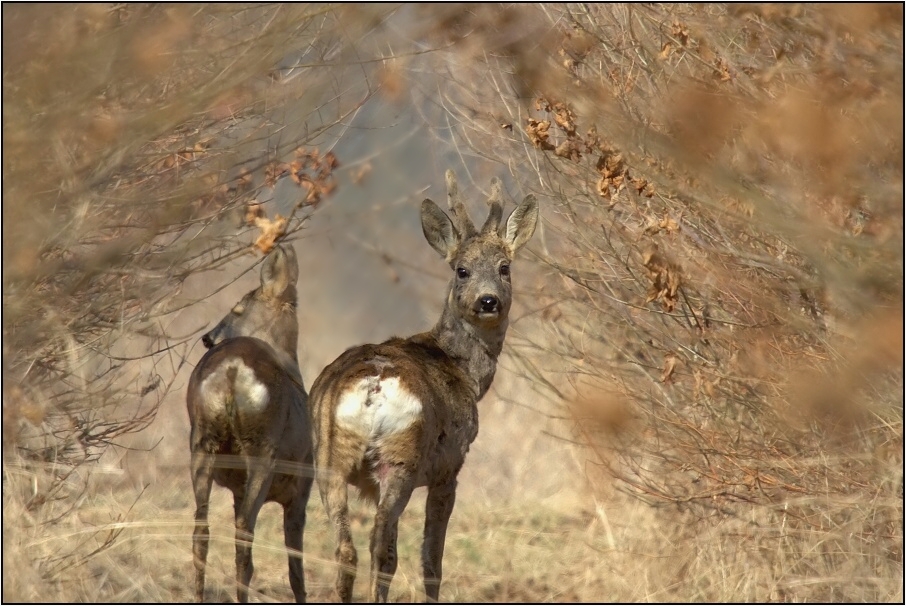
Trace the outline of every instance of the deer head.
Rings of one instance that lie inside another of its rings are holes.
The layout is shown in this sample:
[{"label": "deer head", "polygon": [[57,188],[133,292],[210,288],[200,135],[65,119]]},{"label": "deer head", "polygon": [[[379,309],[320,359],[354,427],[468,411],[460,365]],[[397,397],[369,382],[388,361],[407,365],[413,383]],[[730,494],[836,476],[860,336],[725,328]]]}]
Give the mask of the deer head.
[{"label": "deer head", "polygon": [[460,196],[454,173],[448,169],[446,176],[450,217],[428,198],[424,200],[420,209],[423,232],[429,244],[446,260],[454,272],[447,303],[448,310],[467,323],[484,328],[493,328],[506,323],[512,299],[510,276],[510,265],[518,251],[533,235],[538,220],[538,208],[534,195],[528,195],[509,217],[501,229],[502,215],[501,184],[498,178],[492,179],[489,216],[479,231],[468,216]]}]

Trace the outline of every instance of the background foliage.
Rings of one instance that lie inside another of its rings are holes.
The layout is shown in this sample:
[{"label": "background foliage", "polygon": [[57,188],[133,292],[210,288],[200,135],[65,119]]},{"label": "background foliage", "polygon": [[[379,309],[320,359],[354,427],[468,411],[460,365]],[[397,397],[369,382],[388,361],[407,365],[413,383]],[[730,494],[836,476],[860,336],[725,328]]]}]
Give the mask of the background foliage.
[{"label": "background foliage", "polygon": [[[183,395],[199,332],[243,292],[256,263],[277,237],[294,240],[301,257],[303,374],[310,385],[319,370],[350,344],[423,330],[435,317],[446,276],[420,241],[415,207],[424,196],[442,197],[441,173],[452,165],[476,200],[497,174],[514,200],[534,191],[543,204],[543,224],[515,271],[517,308],[494,391],[482,404],[482,430],[466,468],[448,542],[443,600],[902,601],[903,501],[903,13],[900,5],[562,4],[374,7],[317,5],[81,5],[64,11],[29,5],[3,6],[3,288],[4,600],[179,601],[189,598],[191,513]],[[331,600],[333,547],[320,504],[313,498],[305,540],[310,598]],[[289,599],[280,531],[265,512],[256,544],[258,599]],[[404,515],[394,599],[419,600],[419,512]],[[223,509],[212,555],[215,599],[232,599],[231,514]],[[365,546],[365,517],[354,529]]]}]

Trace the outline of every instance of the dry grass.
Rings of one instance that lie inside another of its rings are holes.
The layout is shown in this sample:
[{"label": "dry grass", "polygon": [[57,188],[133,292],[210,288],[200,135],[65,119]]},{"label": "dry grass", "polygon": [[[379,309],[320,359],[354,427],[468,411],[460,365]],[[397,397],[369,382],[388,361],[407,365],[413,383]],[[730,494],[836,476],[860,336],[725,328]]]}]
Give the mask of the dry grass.
[{"label": "dry grass", "polygon": [[[871,520],[851,520],[830,530],[795,533],[765,525],[758,508],[751,508],[748,521],[716,518],[703,528],[676,511],[652,509],[624,497],[611,498],[597,510],[583,498],[568,506],[547,506],[531,496],[489,506],[477,500],[460,499],[451,519],[445,556],[446,573],[442,594],[445,601],[469,603],[479,602],[796,601],[806,594],[811,602],[897,601],[900,588],[895,569],[876,563],[876,574],[865,575],[866,546],[854,531]],[[178,602],[192,600],[193,575],[191,565],[192,502],[187,470],[163,472],[137,505],[131,506],[123,497],[134,493],[108,475],[92,485],[92,497],[79,505],[79,515],[55,526],[52,534],[22,532],[21,520],[29,518],[23,509],[6,500],[4,600],[21,601]],[[270,503],[262,510],[254,546],[256,568],[251,599],[263,602],[290,602],[280,508]],[[232,505],[228,493],[220,488],[213,493],[211,517],[212,545],[209,559],[207,600],[234,601]],[[333,602],[334,543],[318,498],[310,501],[304,553],[308,596],[312,602]],[[419,560],[424,491],[418,489],[400,523],[400,564],[390,596],[394,602],[422,600]],[[75,573],[49,584],[15,552],[50,559],[61,550],[86,539],[94,548],[108,532],[120,532],[114,545],[78,563]],[[362,556],[355,596],[362,601],[367,590],[367,546],[372,512],[359,501],[352,501],[353,536]],[[784,535],[778,543],[771,538],[778,531]]]}]

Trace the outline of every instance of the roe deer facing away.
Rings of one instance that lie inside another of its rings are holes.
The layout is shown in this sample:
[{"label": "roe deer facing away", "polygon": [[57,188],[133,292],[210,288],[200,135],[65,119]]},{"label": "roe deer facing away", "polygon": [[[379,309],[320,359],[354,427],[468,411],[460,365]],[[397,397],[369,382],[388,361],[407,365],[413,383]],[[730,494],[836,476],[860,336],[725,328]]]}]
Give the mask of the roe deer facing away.
[{"label": "roe deer facing away", "polygon": [[478,431],[478,403],[491,384],[506,333],[511,302],[510,265],[517,251],[532,237],[539,215],[534,196],[528,195],[501,228],[500,180],[493,180],[489,215],[480,232],[471,222],[460,197],[453,172],[446,172],[450,218],[429,199],[421,204],[422,229],[429,244],[448,262],[454,273],[440,320],[432,330],[406,338],[393,338],[381,344],[352,347],[324,369],[311,388],[316,475],[321,497],[337,535],[337,591],[342,602],[351,602],[357,556],[349,530],[347,483],[356,486],[377,508],[370,540],[371,564],[369,601],[386,603],[390,584],[397,567],[397,525],[415,487],[428,487],[422,556],[425,593],[428,601],[437,601],[442,574],[442,558],[447,526],[454,504],[457,474]]},{"label": "roe deer facing away", "polygon": [[[196,572],[196,599],[203,602],[208,539],[208,503],[213,480],[233,492],[235,517],[237,601],[246,603],[253,570],[251,551],[256,519],[263,504],[272,500],[283,505],[285,546],[300,553],[302,549],[305,511],[313,479],[311,437],[307,400],[297,358],[298,321],[296,316],[298,264],[291,246],[278,246],[262,264],[261,286],[245,295],[215,328],[201,338],[208,349],[191,375],[186,399],[191,426],[191,469],[196,505],[193,553]],[[289,580],[297,603],[306,601],[301,554],[289,553]]]}]

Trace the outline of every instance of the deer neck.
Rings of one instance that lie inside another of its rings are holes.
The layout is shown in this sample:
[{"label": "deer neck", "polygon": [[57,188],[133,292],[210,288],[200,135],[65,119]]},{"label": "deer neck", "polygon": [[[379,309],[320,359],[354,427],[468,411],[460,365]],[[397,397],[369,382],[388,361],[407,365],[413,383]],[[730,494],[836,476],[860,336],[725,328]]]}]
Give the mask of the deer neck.
[{"label": "deer neck", "polygon": [[502,320],[496,327],[488,328],[477,326],[468,322],[452,310],[448,298],[448,302],[438,322],[431,333],[442,350],[475,382],[477,389],[477,399],[481,399],[490,386],[495,374],[497,359],[501,352],[507,328],[507,319]]},{"label": "deer neck", "polygon": [[284,370],[297,382],[299,386],[304,388],[304,383],[301,374],[300,366],[295,352],[288,352],[278,347],[274,347],[273,350],[276,355],[277,361]]},{"label": "deer neck", "polygon": [[297,369],[299,365],[297,355],[298,337],[297,296],[295,286],[289,285],[277,300],[280,307],[280,314],[274,324],[268,328],[267,332],[269,341],[274,348],[289,356]]}]

